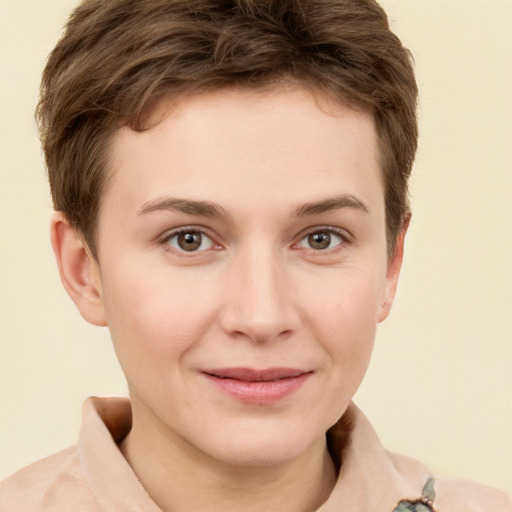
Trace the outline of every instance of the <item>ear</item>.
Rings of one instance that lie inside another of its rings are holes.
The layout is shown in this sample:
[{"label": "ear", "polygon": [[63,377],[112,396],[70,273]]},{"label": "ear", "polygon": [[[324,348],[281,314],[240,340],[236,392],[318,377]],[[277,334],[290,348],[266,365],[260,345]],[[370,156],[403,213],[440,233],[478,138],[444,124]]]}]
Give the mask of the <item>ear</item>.
[{"label": "ear", "polygon": [[382,298],[378,318],[379,323],[386,319],[390,313],[396,292],[403,259],[405,238],[410,222],[411,217],[409,214],[404,220],[401,228],[396,240],[393,254],[388,263],[386,278],[382,294]]},{"label": "ear", "polygon": [[68,294],[75,304],[83,318],[90,323],[99,326],[107,326],[103,304],[100,272],[98,264],[86,247],[81,241],[65,216],[62,212],[54,212],[51,221],[50,238],[55,255],[62,283]]}]

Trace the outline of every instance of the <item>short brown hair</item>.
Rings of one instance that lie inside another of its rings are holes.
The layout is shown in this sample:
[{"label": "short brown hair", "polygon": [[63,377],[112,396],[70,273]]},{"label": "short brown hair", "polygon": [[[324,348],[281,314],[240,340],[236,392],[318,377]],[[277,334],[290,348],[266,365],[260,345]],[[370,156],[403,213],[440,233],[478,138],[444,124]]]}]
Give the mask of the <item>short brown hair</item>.
[{"label": "short brown hair", "polygon": [[50,55],[43,76],[37,114],[55,210],[63,211],[73,227],[83,236],[93,254],[97,258],[96,230],[101,196],[108,178],[108,147],[113,133],[123,125],[141,131],[149,111],[161,99],[170,95],[190,94],[227,86],[258,87],[292,81],[329,94],[339,101],[365,109],[373,115],[379,138],[382,170],[385,182],[386,222],[388,250],[392,250],[396,236],[408,211],[407,185],[416,150],[418,133],[416,116],[417,88],[409,52],[390,30],[386,14],[375,0],[84,0],[71,15],[62,38]]}]

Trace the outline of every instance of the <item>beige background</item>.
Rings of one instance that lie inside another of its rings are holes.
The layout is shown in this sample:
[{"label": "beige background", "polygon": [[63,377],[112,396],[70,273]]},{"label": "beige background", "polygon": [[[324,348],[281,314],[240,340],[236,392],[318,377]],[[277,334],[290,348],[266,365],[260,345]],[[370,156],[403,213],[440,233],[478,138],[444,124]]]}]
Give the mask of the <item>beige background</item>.
[{"label": "beige background", "polygon": [[[412,190],[414,214],[401,286],[393,315],[379,332],[375,357],[357,399],[389,448],[413,455],[427,462],[434,471],[478,480],[512,491],[512,55],[512,2],[508,0],[385,0],[394,27],[415,55],[421,92],[421,142]],[[61,288],[47,236],[50,203],[32,113],[36,101],[39,77],[46,54],[50,51],[75,0],[0,0],[0,204],[1,211],[0,318],[0,476],[4,476],[29,462],[76,441],[82,399],[92,394],[123,394],[126,390],[105,330],[85,325]]]}]

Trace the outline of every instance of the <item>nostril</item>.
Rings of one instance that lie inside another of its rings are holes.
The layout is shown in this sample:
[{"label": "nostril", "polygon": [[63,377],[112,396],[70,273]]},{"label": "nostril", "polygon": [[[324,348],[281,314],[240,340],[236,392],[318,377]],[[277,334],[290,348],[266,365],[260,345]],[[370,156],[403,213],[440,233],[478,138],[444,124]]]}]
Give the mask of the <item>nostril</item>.
[{"label": "nostril", "polygon": [[280,339],[290,336],[297,328],[300,322],[300,316],[297,311],[294,300],[290,293],[282,271],[275,268],[274,259],[264,269],[261,262],[251,258],[251,261],[244,261],[244,265],[236,274],[244,277],[242,279],[230,280],[222,290],[224,304],[219,312],[219,320],[222,330],[232,337],[240,339],[246,338],[259,343]]}]

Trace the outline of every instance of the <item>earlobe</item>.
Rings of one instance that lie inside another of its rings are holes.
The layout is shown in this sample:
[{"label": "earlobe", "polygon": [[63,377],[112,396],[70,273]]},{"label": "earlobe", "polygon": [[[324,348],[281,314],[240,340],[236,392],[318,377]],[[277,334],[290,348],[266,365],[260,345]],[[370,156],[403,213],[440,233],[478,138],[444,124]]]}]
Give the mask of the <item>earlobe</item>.
[{"label": "earlobe", "polygon": [[64,214],[60,212],[55,212],[52,217],[51,222],[50,236],[62,283],[68,294],[75,304],[84,319],[94,325],[103,326],[107,325],[104,311],[100,276],[98,264],[77,235]]},{"label": "earlobe", "polygon": [[411,216],[409,214],[404,220],[401,228],[396,240],[393,254],[388,264],[386,279],[382,295],[382,299],[378,317],[377,320],[379,323],[385,320],[389,315],[393,303],[397,288],[404,252],[405,237],[410,223]]}]

